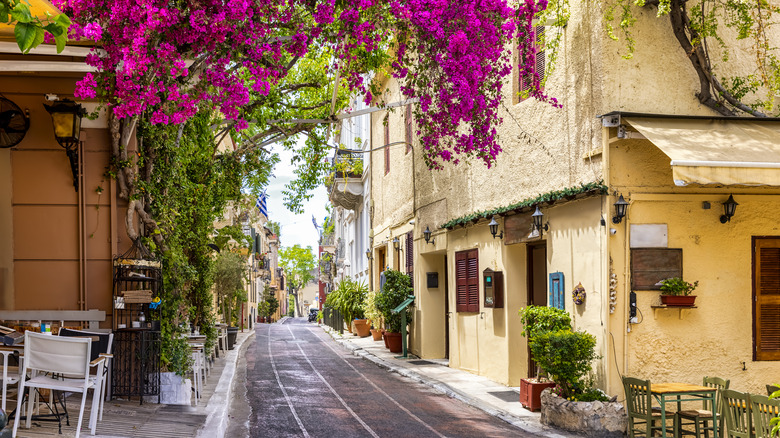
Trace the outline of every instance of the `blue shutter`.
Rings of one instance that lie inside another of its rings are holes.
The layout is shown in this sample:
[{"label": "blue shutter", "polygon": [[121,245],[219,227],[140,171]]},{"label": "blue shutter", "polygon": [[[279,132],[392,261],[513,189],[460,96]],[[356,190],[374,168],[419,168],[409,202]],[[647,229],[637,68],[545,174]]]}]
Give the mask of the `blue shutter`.
[{"label": "blue shutter", "polygon": [[558,309],[565,310],[564,293],[564,274],[561,272],[557,272],[549,274],[549,305]]}]

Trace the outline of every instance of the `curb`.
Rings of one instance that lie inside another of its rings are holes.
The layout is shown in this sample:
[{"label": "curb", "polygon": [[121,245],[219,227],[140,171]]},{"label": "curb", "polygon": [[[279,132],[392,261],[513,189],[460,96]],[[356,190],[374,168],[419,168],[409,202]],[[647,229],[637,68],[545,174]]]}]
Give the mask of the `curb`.
[{"label": "curb", "polygon": [[437,391],[502,420],[525,432],[540,436],[552,438],[567,438],[575,435],[564,435],[538,423],[527,420],[500,409],[489,406],[474,397],[443,382],[421,375],[410,369],[397,366],[365,350],[361,347],[338,335],[334,330],[322,326],[320,327],[336,341],[350,351],[354,355],[369,361],[380,367],[430,387]]},{"label": "curb", "polygon": [[228,426],[228,408],[232,395],[232,383],[235,377],[236,366],[239,357],[244,349],[251,345],[247,341],[255,338],[255,332],[253,328],[251,332],[240,340],[237,340],[233,350],[229,350],[225,357],[225,366],[215,389],[214,393],[211,397],[205,409],[207,416],[206,420],[203,426],[198,430],[197,437],[220,438],[224,437]]}]

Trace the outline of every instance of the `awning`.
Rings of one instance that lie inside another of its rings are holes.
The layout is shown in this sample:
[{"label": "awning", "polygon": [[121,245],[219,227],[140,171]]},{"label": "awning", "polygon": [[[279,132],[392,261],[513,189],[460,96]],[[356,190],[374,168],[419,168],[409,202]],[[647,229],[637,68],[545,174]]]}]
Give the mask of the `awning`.
[{"label": "awning", "polygon": [[681,187],[690,184],[713,185],[780,186],[780,121],[766,121],[681,118],[648,118],[631,116],[623,119],[671,158],[674,184]]}]

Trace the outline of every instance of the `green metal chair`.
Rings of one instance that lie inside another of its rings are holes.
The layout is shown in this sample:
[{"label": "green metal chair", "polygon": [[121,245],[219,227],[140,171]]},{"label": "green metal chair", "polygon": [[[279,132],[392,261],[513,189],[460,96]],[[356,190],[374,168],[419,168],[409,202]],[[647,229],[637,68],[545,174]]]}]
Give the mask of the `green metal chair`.
[{"label": "green metal chair", "polygon": [[[675,416],[675,426],[676,436],[693,435],[697,437],[701,437],[703,431],[705,437],[710,437],[709,431],[714,431],[713,423],[718,420],[718,427],[719,431],[723,431],[723,422],[722,409],[718,406],[721,395],[721,390],[729,388],[730,381],[728,380],[716,377],[703,377],[703,386],[716,388],[715,406],[710,406],[711,402],[707,400],[703,402],[702,409],[686,410],[679,411]],[[684,427],[694,425],[694,431],[684,429]]]},{"label": "green metal chair", "polygon": [[[660,411],[655,411],[652,406],[651,384],[649,380],[643,380],[627,377],[623,377],[623,384],[626,396],[626,410],[628,415],[629,429],[629,437],[634,438],[638,436],[651,437],[653,432],[661,432],[663,428],[666,428],[666,432],[670,437],[673,433],[673,429],[661,424],[661,415]],[[673,420],[674,417],[670,415],[666,420]]]},{"label": "green metal chair", "polygon": [[780,399],[771,399],[767,396],[750,394],[750,401],[751,411],[753,415],[753,424],[756,438],[768,438],[772,437],[771,432],[772,426],[769,420],[780,415]]},{"label": "green metal chair", "polygon": [[721,390],[721,397],[722,411],[725,418],[726,432],[724,436],[728,438],[752,438],[752,422],[750,406],[750,395],[748,394],[728,389]]}]

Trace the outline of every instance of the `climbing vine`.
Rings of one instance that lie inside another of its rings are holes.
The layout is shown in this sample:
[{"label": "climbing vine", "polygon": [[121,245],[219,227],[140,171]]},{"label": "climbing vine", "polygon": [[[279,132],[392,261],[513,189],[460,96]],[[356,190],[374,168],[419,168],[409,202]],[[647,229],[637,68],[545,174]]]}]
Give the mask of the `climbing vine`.
[{"label": "climbing vine", "polygon": [[158,226],[153,233],[159,233],[163,245],[158,245],[149,237],[147,244],[162,257],[164,283],[161,310],[161,326],[163,334],[162,360],[170,370],[181,373],[187,369],[189,359],[187,342],[178,335],[196,327],[207,337],[207,347],[212,348],[216,339],[213,295],[214,273],[214,253],[209,243],[223,244],[238,234],[231,228],[227,231],[214,229],[214,223],[223,214],[228,203],[242,198],[241,189],[248,174],[267,181],[274,158],[250,159],[235,151],[217,149],[211,128],[215,120],[211,112],[200,112],[180,126],[142,122],[138,129],[138,163],[140,171],[136,183],[148,214],[156,218]]},{"label": "climbing vine", "polygon": [[[710,0],[617,0],[606,3],[605,16],[609,36],[616,40],[623,39],[626,47],[624,58],[631,58],[637,46],[632,31],[636,21],[636,11],[640,8],[657,7],[657,17],[669,17],[673,33],[697,74],[699,81],[699,89],[695,94],[701,103],[722,115],[729,116],[744,114],[760,117],[780,114],[775,100],[780,93],[780,62],[777,55],[777,34],[775,28],[780,6],[761,0],[751,2]],[[743,51],[749,53],[753,64],[749,71],[738,71],[731,61],[736,58],[744,61]]]}]

